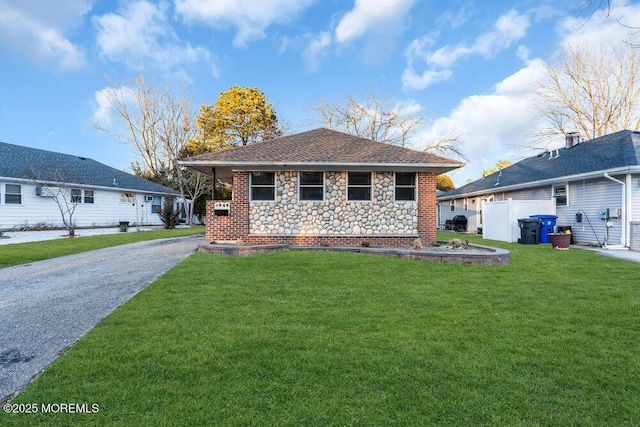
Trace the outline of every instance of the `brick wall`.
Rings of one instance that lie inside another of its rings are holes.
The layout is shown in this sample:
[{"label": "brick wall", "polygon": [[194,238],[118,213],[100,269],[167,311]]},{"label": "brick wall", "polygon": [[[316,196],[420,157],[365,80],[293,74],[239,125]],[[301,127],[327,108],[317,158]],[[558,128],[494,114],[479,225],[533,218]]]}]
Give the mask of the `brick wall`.
[{"label": "brick wall", "polygon": [[249,232],[249,173],[242,171],[238,172],[234,170],[233,177],[233,195],[231,203],[229,216],[214,216],[214,201],[207,201],[206,208],[206,230],[205,237],[208,241],[219,240],[245,240]]},{"label": "brick wall", "polygon": [[206,237],[207,241],[238,240],[248,244],[290,244],[304,246],[358,246],[365,242],[373,246],[409,246],[418,236],[424,245],[430,245],[436,242],[437,238],[436,187],[436,173],[417,173],[418,222],[418,235],[365,235],[262,235],[250,234],[249,215],[249,173],[235,171],[233,177],[233,199],[231,203],[230,216],[214,216],[213,211],[214,202],[208,200],[206,210]]},{"label": "brick wall", "polygon": [[418,193],[418,231],[420,238],[425,245],[431,245],[437,241],[437,219],[436,196],[436,174],[429,172],[420,172],[417,177]]}]

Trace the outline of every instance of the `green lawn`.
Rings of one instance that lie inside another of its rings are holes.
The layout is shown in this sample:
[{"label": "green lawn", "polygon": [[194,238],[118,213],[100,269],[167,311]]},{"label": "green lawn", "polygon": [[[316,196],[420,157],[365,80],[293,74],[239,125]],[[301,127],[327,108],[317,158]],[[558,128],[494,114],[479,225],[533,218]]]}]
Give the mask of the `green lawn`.
[{"label": "green lawn", "polygon": [[[120,233],[114,234],[69,238],[19,244],[0,245],[0,268],[32,262],[67,255],[98,249],[142,241],[204,233],[204,227],[192,227],[190,228],[181,228],[168,230],[164,229],[151,231]],[[78,230],[77,234],[82,234],[82,230]],[[61,235],[66,232],[61,230]]]},{"label": "green lawn", "polygon": [[282,252],[235,258],[195,253],[110,315],[42,374],[13,403],[44,403],[61,402],[99,404],[98,414],[0,415],[0,424],[19,425],[268,425],[558,425],[640,425],[640,265],[580,250],[554,251],[547,245],[523,245],[481,241],[473,236],[470,241],[504,247],[513,252],[508,266],[451,265],[362,254],[318,252]]}]

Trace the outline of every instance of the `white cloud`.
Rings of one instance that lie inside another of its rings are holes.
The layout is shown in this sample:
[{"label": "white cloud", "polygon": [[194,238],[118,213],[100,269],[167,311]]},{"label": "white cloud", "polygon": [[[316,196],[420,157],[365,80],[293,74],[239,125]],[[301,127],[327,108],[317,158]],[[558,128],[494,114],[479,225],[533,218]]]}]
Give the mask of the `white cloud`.
[{"label": "white cloud", "polygon": [[325,54],[326,48],[330,46],[332,40],[330,32],[322,32],[317,36],[312,38],[308,45],[303,52],[302,56],[307,70],[314,72],[318,71],[322,58]]},{"label": "white cloud", "polygon": [[[515,42],[524,37],[530,24],[528,17],[512,10],[498,18],[492,30],[479,36],[470,45],[460,44],[453,46],[446,45],[433,51],[430,49],[434,42],[431,37],[424,37],[413,40],[406,49],[407,66],[402,75],[402,83],[404,88],[413,89],[423,89],[436,82],[441,81],[451,76],[451,70],[459,61],[472,55],[479,55],[486,58],[491,58],[501,51],[509,47]],[[426,69],[422,72],[417,72],[416,68],[421,65]]]},{"label": "white cloud", "polygon": [[585,44],[600,44],[606,41],[605,45],[614,46],[618,43],[609,43],[613,41],[626,41],[636,45],[640,43],[640,4],[627,5],[625,1],[613,1],[608,15],[597,11],[590,20],[582,16],[570,16],[561,21],[558,30],[563,39],[562,46],[566,47]]},{"label": "white cloud", "polygon": [[133,107],[135,104],[135,95],[134,90],[127,86],[123,86],[115,90],[110,87],[106,87],[101,90],[94,93],[94,99],[96,108],[93,114],[93,119],[96,124],[107,128],[113,124],[113,116],[112,107],[109,98],[111,96],[116,96],[127,105],[131,105]]},{"label": "white cloud", "polygon": [[424,71],[422,74],[418,74],[412,69],[407,68],[403,72],[401,78],[403,87],[415,89],[423,89],[437,82],[449,80],[452,75],[452,70],[441,70],[437,71],[429,70]]},{"label": "white cloud", "polygon": [[476,179],[480,178],[483,170],[494,166],[498,160],[518,161],[524,156],[532,154],[527,150],[523,150],[519,144],[530,135],[541,125],[531,102],[535,88],[534,84],[543,69],[542,61],[534,60],[525,67],[497,84],[492,94],[483,95],[472,95],[462,100],[449,116],[436,118],[422,137],[426,140],[434,139],[442,135],[460,135],[459,141],[467,163],[465,167],[452,173],[452,178],[457,186],[463,185],[467,178]]},{"label": "white cloud", "polygon": [[63,0],[53,0],[46,2],[30,0],[0,0],[0,42],[8,46],[34,61],[44,63],[56,63],[60,68],[65,70],[82,68],[85,63],[85,57],[84,50],[65,35],[78,26],[91,7],[91,0],[70,2]]},{"label": "white cloud", "polygon": [[194,47],[180,40],[167,21],[168,4],[163,2],[157,5],[144,0],[140,0],[128,4],[116,13],[111,13],[92,18],[97,29],[97,44],[101,57],[114,61],[121,61],[133,66],[139,66],[147,62],[166,69],[185,63],[195,63],[202,59],[207,60],[210,56],[209,52],[201,47]]},{"label": "white cloud", "polygon": [[243,47],[253,40],[265,37],[265,31],[270,25],[287,23],[298,14],[312,4],[314,0],[212,0],[208,1],[198,0],[176,0],[175,5],[176,14],[183,17],[186,21],[202,22],[215,27],[220,22],[233,24],[238,30],[233,42],[235,47]]},{"label": "white cloud", "polygon": [[383,31],[387,34],[397,31],[397,28],[409,11],[415,0],[356,0],[354,9],[345,14],[340,21],[335,30],[335,35],[337,43],[343,43],[351,41],[364,35],[369,32],[376,32]]}]

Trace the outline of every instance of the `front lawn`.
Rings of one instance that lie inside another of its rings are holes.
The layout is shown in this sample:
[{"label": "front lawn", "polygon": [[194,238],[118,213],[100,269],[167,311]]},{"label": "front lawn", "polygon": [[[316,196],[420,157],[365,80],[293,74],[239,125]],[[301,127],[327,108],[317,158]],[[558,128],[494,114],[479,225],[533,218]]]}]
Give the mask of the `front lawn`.
[{"label": "front lawn", "polygon": [[[204,227],[192,227],[167,230],[165,229],[149,231],[111,234],[50,240],[18,244],[0,245],[0,268],[32,262],[72,254],[130,243],[142,241],[204,233]],[[61,234],[66,233],[61,230]]]},{"label": "front lawn", "polygon": [[32,414],[0,415],[0,422],[18,425],[258,425],[605,425],[638,425],[640,421],[640,265],[580,250],[554,251],[547,245],[525,245],[483,242],[512,250],[511,264],[504,266],[451,265],[370,255],[327,252],[282,252],[235,258],[195,253],[117,310],[68,351],[11,403],[46,403],[59,402],[99,404],[99,412],[88,414]]}]

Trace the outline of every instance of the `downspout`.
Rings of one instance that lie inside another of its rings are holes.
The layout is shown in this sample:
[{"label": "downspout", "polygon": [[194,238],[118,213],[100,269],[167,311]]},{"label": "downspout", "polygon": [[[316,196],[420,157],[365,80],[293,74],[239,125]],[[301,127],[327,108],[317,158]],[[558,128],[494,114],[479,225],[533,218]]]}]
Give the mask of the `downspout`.
[{"label": "downspout", "polygon": [[631,228],[630,224],[633,219],[633,215],[632,214],[633,210],[632,189],[632,178],[631,173],[626,173],[626,194],[625,205],[624,209],[623,214],[627,220],[625,225],[627,225],[626,230],[625,240],[626,242],[625,246],[630,248],[631,238]]},{"label": "downspout", "polygon": [[626,223],[627,219],[627,185],[623,182],[617,179],[612,177],[607,173],[605,172],[603,176],[608,179],[618,184],[622,185],[622,205],[621,232],[621,238],[620,247],[624,249],[627,245],[627,228],[628,228]]}]

